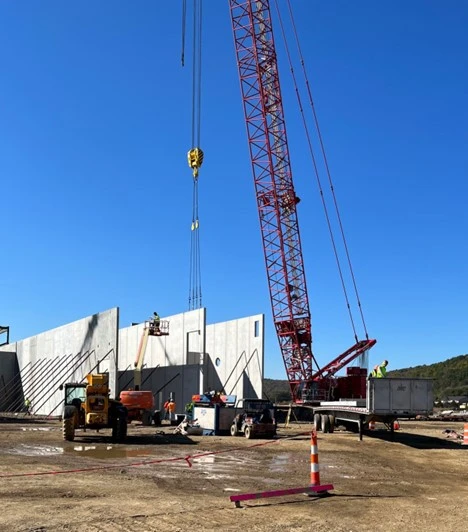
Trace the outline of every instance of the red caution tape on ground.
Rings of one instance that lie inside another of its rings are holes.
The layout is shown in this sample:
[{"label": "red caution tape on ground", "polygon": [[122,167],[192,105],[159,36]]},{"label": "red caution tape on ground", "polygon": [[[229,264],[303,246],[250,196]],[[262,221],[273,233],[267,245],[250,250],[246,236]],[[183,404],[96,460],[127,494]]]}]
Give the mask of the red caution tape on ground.
[{"label": "red caution tape on ground", "polygon": [[75,469],[37,472],[0,474],[0,478],[28,477],[33,476],[55,475],[62,474],[80,473],[130,467],[137,467],[151,465],[168,462],[186,461],[189,467],[193,465],[191,460],[207,456],[228,453],[232,453],[240,450],[244,450],[276,443],[309,433],[301,433],[285,438],[263,442],[243,447],[237,447],[224,450],[200,453],[186,456],[151,460],[145,460],[140,462],[124,463]]}]

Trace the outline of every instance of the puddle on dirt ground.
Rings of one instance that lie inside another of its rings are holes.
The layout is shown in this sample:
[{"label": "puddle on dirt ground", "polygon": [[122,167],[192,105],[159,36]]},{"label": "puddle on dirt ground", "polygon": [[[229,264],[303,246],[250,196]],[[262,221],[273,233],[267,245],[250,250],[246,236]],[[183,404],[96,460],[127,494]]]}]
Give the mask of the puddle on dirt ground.
[{"label": "puddle on dirt ground", "polygon": [[[199,467],[207,480],[213,480],[239,478],[239,473],[245,473],[246,470],[252,471],[257,469],[262,470],[266,469],[271,473],[278,473],[287,472],[290,468],[290,464],[294,461],[293,454],[289,453],[280,453],[272,459],[259,458],[255,458],[244,456],[211,455],[203,456],[193,459],[193,465]],[[263,478],[264,483],[277,482],[275,478],[270,479]]]},{"label": "puddle on dirt ground", "polygon": [[31,427],[33,428],[25,427],[21,427],[21,430],[24,431],[51,431],[52,429],[52,427]]},{"label": "puddle on dirt ground", "polygon": [[137,449],[117,447],[110,445],[101,446],[95,445],[90,445],[76,444],[74,445],[68,445],[64,447],[63,452],[70,454],[77,454],[91,458],[104,459],[128,458],[148,456],[151,456],[151,451],[144,449]]},{"label": "puddle on dirt ground", "polygon": [[63,446],[33,445],[22,444],[3,451],[7,454],[26,456],[50,456],[68,454],[73,454],[100,459],[114,459],[125,458],[144,457],[151,456],[150,451],[143,449],[139,449],[117,448],[111,445],[104,446],[90,445],[80,445],[82,444],[71,445],[67,444]]},{"label": "puddle on dirt ground", "polygon": [[11,454],[25,456],[47,456],[58,455],[63,454],[64,450],[62,447],[42,445],[31,445],[21,444],[13,448],[5,450],[6,454]]},{"label": "puddle on dirt ground", "polygon": [[270,471],[277,472],[284,472],[289,470],[289,464],[293,461],[298,461],[294,460],[292,454],[288,453],[282,453],[277,455],[271,460]]},{"label": "puddle on dirt ground", "polygon": [[206,456],[202,456],[193,459],[193,465],[197,465],[207,480],[229,479],[233,478],[233,474],[238,467],[239,459],[236,457],[216,455],[218,456],[211,455]]}]

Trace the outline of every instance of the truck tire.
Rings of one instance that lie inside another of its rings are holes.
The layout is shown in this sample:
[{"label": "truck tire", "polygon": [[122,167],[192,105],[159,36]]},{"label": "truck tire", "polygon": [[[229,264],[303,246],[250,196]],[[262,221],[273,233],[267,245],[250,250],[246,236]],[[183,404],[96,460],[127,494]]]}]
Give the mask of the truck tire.
[{"label": "truck tire", "polygon": [[62,421],[62,429],[63,437],[64,441],[73,441],[75,436],[74,419],[73,417],[69,418],[64,418]]},{"label": "truck tire", "polygon": [[231,436],[238,436],[239,432],[236,424],[232,424],[230,428],[230,432]]},{"label": "truck tire", "polygon": [[330,424],[329,425],[329,432],[332,433],[334,432],[335,426],[336,425],[335,416],[331,414],[329,416],[328,414]]},{"label": "truck tire", "polygon": [[321,416],[319,413],[315,413],[317,414],[314,414],[314,428],[316,432],[320,431],[321,429]]},{"label": "truck tire", "polygon": [[330,419],[328,415],[326,414],[322,414],[321,419],[322,432],[325,433],[329,433],[330,431]]},{"label": "truck tire", "polygon": [[116,417],[112,429],[112,441],[119,443],[123,442],[125,440],[127,433],[127,422],[125,417]]},{"label": "truck tire", "polygon": [[244,429],[244,434],[246,439],[251,439],[252,437],[252,431],[250,426],[246,426]]}]

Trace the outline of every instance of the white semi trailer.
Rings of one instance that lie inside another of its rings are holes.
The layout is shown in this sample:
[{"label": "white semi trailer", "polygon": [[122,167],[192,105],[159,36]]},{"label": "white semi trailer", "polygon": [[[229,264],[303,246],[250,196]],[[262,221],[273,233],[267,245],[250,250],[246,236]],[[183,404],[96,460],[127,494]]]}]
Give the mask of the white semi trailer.
[{"label": "white semi trailer", "polygon": [[383,422],[393,433],[395,420],[420,416],[427,416],[433,413],[433,380],[420,378],[368,378],[365,399],[345,399],[337,401],[324,401],[314,408],[314,420],[315,428],[324,432],[333,432],[335,425],[340,424],[358,433],[361,440],[363,433],[368,428],[370,422]]}]

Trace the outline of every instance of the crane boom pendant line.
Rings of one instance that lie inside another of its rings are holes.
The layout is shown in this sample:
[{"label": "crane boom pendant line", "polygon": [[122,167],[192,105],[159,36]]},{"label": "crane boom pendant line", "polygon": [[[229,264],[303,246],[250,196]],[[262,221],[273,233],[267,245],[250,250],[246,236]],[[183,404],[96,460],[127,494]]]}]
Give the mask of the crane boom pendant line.
[{"label": "crane boom pendant line", "polygon": [[273,318],[293,401],[299,403],[320,399],[326,385],[325,379],[330,377],[345,365],[364,353],[375,344],[375,340],[356,341],[356,344],[323,368],[319,368],[312,351],[311,320],[297,213],[298,198],[294,190],[280,86],[269,0],[229,0],[235,48],[257,201]]}]

